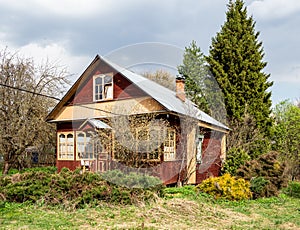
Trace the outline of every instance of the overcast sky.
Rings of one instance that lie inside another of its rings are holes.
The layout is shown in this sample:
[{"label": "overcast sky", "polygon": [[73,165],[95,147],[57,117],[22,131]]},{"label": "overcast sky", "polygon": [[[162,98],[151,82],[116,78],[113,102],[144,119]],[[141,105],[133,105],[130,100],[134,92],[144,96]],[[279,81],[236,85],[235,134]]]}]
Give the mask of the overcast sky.
[{"label": "overcast sky", "polygon": [[[182,61],[182,51],[192,40],[196,41],[206,56],[212,39],[224,24],[227,0],[219,0],[118,0],[80,0],[0,0],[0,49],[6,47],[11,51],[17,51],[27,57],[32,57],[38,61],[48,59],[66,67],[78,78],[97,54],[112,59],[119,64],[124,64],[116,57],[128,58],[135,55],[141,62],[158,63],[175,68]],[[248,9],[248,14],[253,16],[256,23],[256,30],[260,32],[259,40],[263,42],[265,54],[265,61],[269,63],[264,71],[271,74],[271,80],[275,82],[271,90],[273,94],[272,98],[274,103],[287,98],[294,100],[300,99],[300,0],[246,0],[245,4]],[[131,62],[128,66],[136,64]]]}]

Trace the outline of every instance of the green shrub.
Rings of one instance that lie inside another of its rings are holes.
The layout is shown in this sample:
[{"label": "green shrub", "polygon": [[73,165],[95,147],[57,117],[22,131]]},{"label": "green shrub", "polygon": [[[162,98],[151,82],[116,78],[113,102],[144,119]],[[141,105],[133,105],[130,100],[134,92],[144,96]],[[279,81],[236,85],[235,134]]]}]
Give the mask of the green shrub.
[{"label": "green shrub", "polygon": [[151,176],[144,174],[133,172],[125,173],[119,170],[110,170],[112,171],[107,171],[101,174],[102,178],[106,180],[111,183],[121,186],[131,188],[149,188],[156,189],[154,188],[160,189],[163,187],[162,182],[158,177]]},{"label": "green shrub", "polygon": [[235,175],[237,170],[247,161],[250,160],[250,156],[242,149],[238,148],[232,148],[227,152],[226,156],[226,160],[223,166],[222,171],[224,173],[228,173],[231,175]]},{"label": "green shrub", "polygon": [[[277,196],[281,188],[285,187],[287,183],[287,179],[284,172],[285,165],[280,163],[278,159],[278,153],[274,152],[270,152],[270,153],[262,155],[256,159],[247,162],[241,167],[237,171],[238,176],[250,181],[254,178],[258,178],[263,177],[266,182],[264,186],[260,185],[258,187],[263,187],[262,190],[257,193],[257,191],[253,190],[255,194],[255,198],[262,197],[266,197]],[[254,182],[258,184],[259,181],[255,180],[261,180],[260,183],[264,182],[260,179],[255,179]],[[250,188],[256,189],[255,184]]]},{"label": "green shrub", "polygon": [[255,178],[251,178],[250,183],[250,188],[252,192],[254,200],[255,199],[263,196],[264,191],[266,187],[270,182],[263,177],[253,177]]},{"label": "green shrub", "polygon": [[250,190],[250,183],[241,178],[237,179],[226,172],[225,174],[219,177],[209,178],[205,180],[200,184],[196,186],[201,192],[204,192],[209,194],[213,196],[217,199],[219,198],[223,198],[229,200],[240,200],[249,199],[253,196]]},{"label": "green shrub", "polygon": [[8,175],[11,175],[19,173],[30,172],[40,172],[53,173],[57,172],[57,168],[53,166],[49,166],[45,167],[40,167],[26,168],[19,171],[20,170],[12,168],[8,171]]},{"label": "green shrub", "polygon": [[283,193],[284,193],[289,196],[297,198],[300,198],[300,182],[292,181],[291,180],[288,184],[288,185],[284,190],[283,188]]},{"label": "green shrub", "polygon": [[162,191],[164,191],[164,196],[167,198],[171,198],[175,197],[179,198],[188,197],[195,197],[197,194],[196,187],[191,185],[185,185],[187,186],[177,187],[172,187],[166,188]]},{"label": "green shrub", "polygon": [[[146,189],[133,187],[133,188],[124,187],[110,183],[102,178],[99,174],[88,172],[80,173],[80,170],[70,171],[69,169],[63,168],[60,173],[50,173],[52,170],[37,171],[39,170],[31,170],[28,172],[14,174],[5,176],[0,178],[0,201],[21,202],[30,202],[51,205],[58,205],[68,209],[83,208],[87,206],[94,206],[98,205],[102,202],[116,203],[121,204],[130,204],[142,202],[148,202],[156,198],[160,194],[162,193],[162,184],[157,185],[157,179],[145,176],[139,176],[131,174],[124,180],[129,184],[135,186],[135,182],[141,185],[147,185]],[[139,178],[138,182],[136,182],[131,178]],[[118,175],[122,175],[117,172],[112,172]],[[156,185],[157,186],[150,187],[149,185]]]}]

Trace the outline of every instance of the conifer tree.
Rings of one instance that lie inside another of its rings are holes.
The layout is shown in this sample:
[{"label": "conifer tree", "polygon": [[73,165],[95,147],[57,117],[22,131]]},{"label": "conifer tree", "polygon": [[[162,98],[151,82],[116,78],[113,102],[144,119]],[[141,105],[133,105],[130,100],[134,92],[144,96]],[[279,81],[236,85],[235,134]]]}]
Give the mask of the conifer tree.
[{"label": "conifer tree", "polygon": [[272,124],[271,120],[269,116],[271,111],[271,93],[267,90],[274,84],[268,80],[269,74],[264,73],[263,70],[267,63],[263,61],[264,53],[262,43],[258,40],[259,32],[255,32],[255,23],[252,17],[247,17],[247,10],[244,4],[243,0],[230,0],[228,6],[228,10],[226,14],[226,21],[212,41],[207,59],[211,71],[219,85],[224,95],[224,100],[230,126],[230,121],[244,121],[245,116],[251,116],[254,120],[257,127],[262,133],[267,134]]},{"label": "conifer tree", "polygon": [[197,45],[195,41],[192,41],[189,47],[185,47],[185,50],[183,58],[183,64],[178,67],[178,71],[180,75],[184,78],[185,82],[185,91],[189,99],[195,103],[199,108],[205,112],[209,113],[209,108],[208,103],[206,99],[205,88],[206,90],[205,82],[207,78],[208,69],[205,63],[205,58],[199,47]]}]

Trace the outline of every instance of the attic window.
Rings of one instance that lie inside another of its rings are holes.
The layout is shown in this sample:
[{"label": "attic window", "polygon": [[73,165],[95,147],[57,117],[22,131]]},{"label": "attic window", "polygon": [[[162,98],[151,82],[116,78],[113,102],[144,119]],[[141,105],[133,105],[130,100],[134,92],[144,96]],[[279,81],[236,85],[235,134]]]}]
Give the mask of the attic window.
[{"label": "attic window", "polygon": [[109,99],[113,99],[113,79],[112,74],[101,74],[99,75],[95,75],[94,78],[93,93],[94,91],[94,101],[99,101]]}]

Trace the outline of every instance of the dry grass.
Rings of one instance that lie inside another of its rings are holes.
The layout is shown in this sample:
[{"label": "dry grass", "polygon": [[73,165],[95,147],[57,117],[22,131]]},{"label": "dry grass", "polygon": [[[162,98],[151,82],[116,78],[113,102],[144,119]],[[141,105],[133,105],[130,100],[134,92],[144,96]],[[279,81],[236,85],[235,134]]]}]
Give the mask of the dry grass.
[{"label": "dry grass", "polygon": [[197,199],[194,200],[181,198],[174,198],[172,199],[158,199],[156,203],[145,205],[136,206],[132,205],[111,205],[106,203],[96,208],[88,208],[71,211],[66,211],[60,208],[52,208],[45,206],[38,207],[33,205],[24,205],[10,204],[6,207],[0,207],[0,229],[292,229],[300,229],[300,212],[298,208],[300,205],[300,200],[287,198],[283,200],[279,198],[259,201],[251,201],[243,203],[216,203],[205,200]]}]

